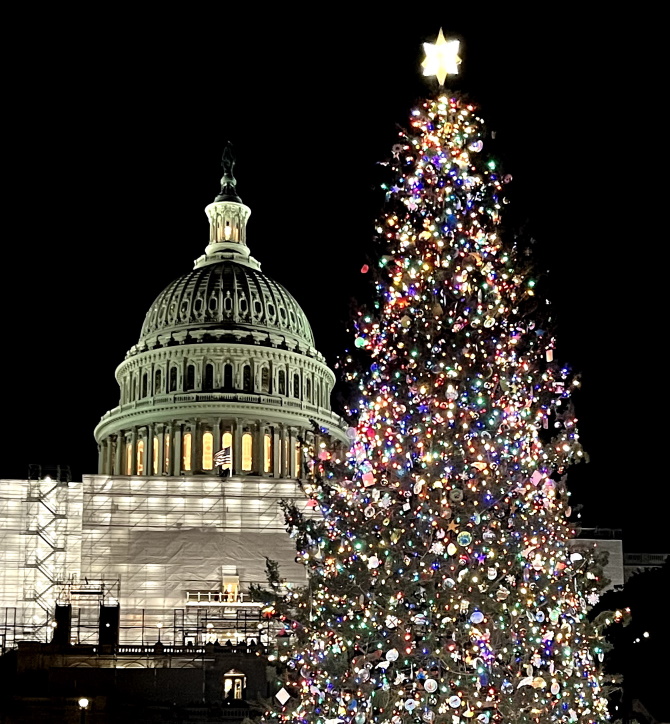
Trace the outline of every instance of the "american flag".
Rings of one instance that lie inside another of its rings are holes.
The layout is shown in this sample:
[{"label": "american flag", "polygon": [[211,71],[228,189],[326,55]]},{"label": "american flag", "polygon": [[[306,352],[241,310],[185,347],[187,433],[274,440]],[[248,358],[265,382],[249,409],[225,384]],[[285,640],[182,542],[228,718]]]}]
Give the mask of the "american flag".
[{"label": "american flag", "polygon": [[231,448],[232,447],[228,446],[214,454],[214,458],[213,458],[215,465],[223,467],[232,467],[232,455]]}]

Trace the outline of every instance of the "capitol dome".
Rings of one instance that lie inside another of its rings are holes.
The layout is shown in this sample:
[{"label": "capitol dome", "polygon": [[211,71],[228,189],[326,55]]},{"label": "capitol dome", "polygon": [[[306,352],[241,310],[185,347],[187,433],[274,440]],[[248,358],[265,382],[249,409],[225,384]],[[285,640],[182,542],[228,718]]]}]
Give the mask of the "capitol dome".
[{"label": "capitol dome", "polygon": [[120,404],[104,415],[96,428],[100,474],[136,476],[216,475],[222,472],[217,452],[222,452],[228,474],[288,478],[302,477],[303,465],[300,444],[315,444],[323,433],[344,443],[344,422],[330,410],[330,395],[336,379],[314,344],[314,337],[306,315],[288,290],[261,272],[259,262],[251,255],[246,240],[246,227],[251,211],[237,195],[232,151],[229,145],[223,155],[224,174],[220,194],[205,209],[210,225],[209,243],[190,271],[169,284],[153,303],[145,318],[138,343],[131,348],[115,373],[120,389]]},{"label": "capitol dome", "polygon": [[288,346],[313,347],[314,337],[306,316],[292,295],[282,286],[248,263],[228,260],[201,266],[173,281],[158,297],[147,314],[138,345],[130,352],[168,346],[184,332],[220,340],[242,339],[261,344],[270,339],[282,337]]}]

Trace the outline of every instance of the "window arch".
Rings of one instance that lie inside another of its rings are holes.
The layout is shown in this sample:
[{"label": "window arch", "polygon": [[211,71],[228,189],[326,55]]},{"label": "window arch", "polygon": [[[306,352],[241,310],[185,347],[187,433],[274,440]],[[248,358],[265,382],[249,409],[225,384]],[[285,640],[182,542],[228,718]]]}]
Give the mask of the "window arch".
[{"label": "window arch", "polygon": [[192,436],[191,432],[186,432],[183,437],[182,452],[182,469],[185,471],[192,471],[191,457],[192,459]]},{"label": "window arch", "polygon": [[195,366],[192,364],[187,365],[186,373],[185,390],[193,390],[195,387]]},{"label": "window arch", "polygon": [[300,398],[300,380],[299,376],[296,372],[293,377],[293,396],[298,399]]},{"label": "window arch", "polygon": [[263,440],[263,457],[264,463],[263,467],[264,473],[273,473],[273,436],[271,432],[265,432]]},{"label": "window arch", "polygon": [[155,371],[154,390],[154,394],[162,394],[162,374],[160,369]]},{"label": "window arch", "polygon": [[228,363],[224,365],[223,385],[224,389],[229,390],[233,388],[233,369],[232,364]]},{"label": "window arch", "polygon": [[245,364],[243,368],[243,381],[242,387],[243,391],[248,392],[252,392],[251,366],[249,364]]},{"label": "window arch", "polygon": [[280,370],[278,374],[278,390],[279,394],[284,395],[286,394],[286,376],[284,370]]},{"label": "window arch", "polygon": [[177,369],[175,365],[170,368],[169,381],[169,391],[174,393],[177,389]]},{"label": "window arch", "polygon": [[207,363],[205,367],[204,375],[203,388],[206,391],[212,391],[214,387],[214,367],[211,363]]},{"label": "window arch", "polygon": [[232,472],[233,448],[233,437],[230,431],[223,432],[222,441],[222,449],[225,453],[224,457],[224,461],[220,468],[223,470],[228,470]]},{"label": "window arch", "polygon": [[165,473],[170,473],[170,442],[171,434],[166,431],[164,437],[164,469]]},{"label": "window arch", "polygon": [[251,432],[244,432],[242,436],[242,471],[246,472],[250,472],[252,469],[253,445],[253,438]]},{"label": "window arch", "polygon": [[213,470],[213,434],[209,430],[203,433],[202,442],[202,470]]}]

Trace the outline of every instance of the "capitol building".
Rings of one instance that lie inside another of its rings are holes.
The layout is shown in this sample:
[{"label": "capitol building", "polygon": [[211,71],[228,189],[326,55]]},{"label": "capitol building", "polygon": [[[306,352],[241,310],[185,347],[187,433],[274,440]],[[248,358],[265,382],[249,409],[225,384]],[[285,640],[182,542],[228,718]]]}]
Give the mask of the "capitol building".
[{"label": "capitol building", "polygon": [[316,348],[307,316],[287,290],[262,272],[247,243],[247,223],[251,212],[237,194],[232,148],[225,148],[220,194],[206,208],[210,235],[192,269],[167,285],[147,311],[139,338],[116,369],[119,403],[103,415],[94,432],[99,452],[97,472],[74,482],[65,471],[36,470],[25,480],[0,480],[0,644],[5,651],[21,641],[75,645],[91,644],[200,646],[215,641],[239,644],[263,638],[261,606],[249,599],[249,585],[265,582],[266,559],[277,560],[287,587],[305,583],[305,568],[298,564],[278,504],[281,499],[305,500],[298,483],[309,467],[305,448],[317,449],[323,441],[346,444],[345,424],[329,407],[335,377]]}]

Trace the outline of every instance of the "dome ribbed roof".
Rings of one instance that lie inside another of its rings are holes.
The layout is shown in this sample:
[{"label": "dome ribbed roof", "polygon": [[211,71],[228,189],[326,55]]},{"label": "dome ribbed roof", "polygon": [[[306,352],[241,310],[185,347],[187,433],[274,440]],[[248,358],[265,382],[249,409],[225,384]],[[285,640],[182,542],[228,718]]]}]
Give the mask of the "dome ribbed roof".
[{"label": "dome ribbed roof", "polygon": [[173,281],[157,298],[145,318],[138,347],[150,341],[150,346],[167,344],[171,333],[196,330],[223,331],[242,330],[280,334],[304,342],[313,348],[314,342],[312,330],[304,313],[292,295],[282,286],[259,271],[243,263],[227,260],[199,267]]}]

